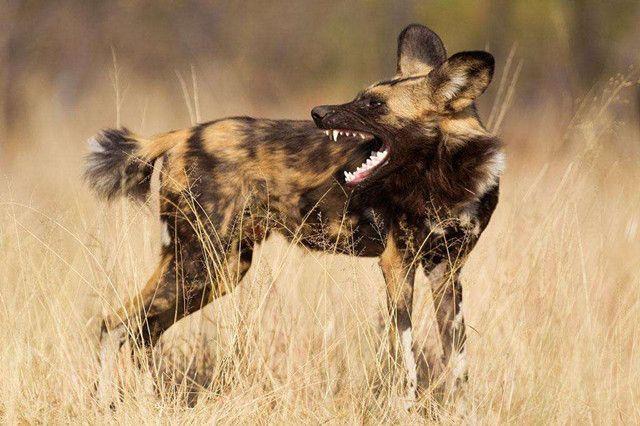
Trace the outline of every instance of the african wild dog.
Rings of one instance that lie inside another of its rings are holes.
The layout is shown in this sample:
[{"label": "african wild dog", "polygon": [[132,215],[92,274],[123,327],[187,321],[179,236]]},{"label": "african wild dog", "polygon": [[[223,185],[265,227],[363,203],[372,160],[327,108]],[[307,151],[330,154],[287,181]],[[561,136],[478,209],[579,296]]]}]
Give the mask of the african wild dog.
[{"label": "african wild dog", "polygon": [[139,297],[103,320],[101,342],[125,340],[130,326],[141,345],[151,346],[174,322],[231,290],[250,268],[253,247],[274,231],[310,248],[379,258],[387,289],[387,302],[391,317],[391,353],[405,366],[407,398],[413,401],[418,386],[428,383],[429,373],[417,363],[413,346],[411,314],[415,270],[419,262],[430,277],[443,349],[443,365],[450,364],[456,384],[465,380],[465,328],[462,312],[462,289],[459,278],[460,268],[486,226],[498,201],[498,184],[503,165],[501,143],[482,126],[473,101],[484,92],[492,78],[494,63],[492,55],[479,51],[458,53],[448,58],[438,35],[422,25],[410,25],[399,35],[396,76],[363,89],[350,103],[313,108],[311,121],[270,120],[240,117],[222,119],[144,139],[125,129],[103,131],[92,139],[86,174],[91,187],[107,200],[123,194],[144,199],[150,189],[150,179],[156,159],[164,158],[160,174],[160,217],[162,225],[162,249],[160,263]]}]

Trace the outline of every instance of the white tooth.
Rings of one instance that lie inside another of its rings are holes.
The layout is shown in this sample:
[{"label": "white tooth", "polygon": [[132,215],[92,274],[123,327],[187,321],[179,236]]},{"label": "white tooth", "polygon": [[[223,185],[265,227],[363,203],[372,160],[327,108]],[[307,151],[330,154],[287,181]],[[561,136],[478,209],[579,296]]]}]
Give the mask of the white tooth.
[{"label": "white tooth", "polygon": [[337,130],[333,130],[332,132],[333,136],[333,140],[336,141],[337,141],[338,136],[339,132]]},{"label": "white tooth", "polygon": [[339,132],[340,135],[344,135],[344,132],[343,131],[339,131]]},{"label": "white tooth", "polygon": [[329,136],[329,132],[330,131],[326,130],[324,131],[325,135]]},{"label": "white tooth", "polygon": [[365,139],[365,138],[364,134],[360,133],[359,135],[361,139]]}]

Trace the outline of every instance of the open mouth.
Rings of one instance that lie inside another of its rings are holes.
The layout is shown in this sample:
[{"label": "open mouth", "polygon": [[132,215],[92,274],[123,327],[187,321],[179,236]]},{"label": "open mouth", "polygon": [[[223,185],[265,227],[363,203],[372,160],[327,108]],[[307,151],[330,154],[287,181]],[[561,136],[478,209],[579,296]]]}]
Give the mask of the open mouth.
[{"label": "open mouth", "polygon": [[377,137],[371,133],[351,130],[337,129],[330,129],[324,131],[331,141],[337,141],[341,138],[355,139],[357,141],[369,141],[371,150],[369,157],[358,167],[352,171],[344,170],[345,183],[349,186],[354,186],[372,176],[381,168],[388,163],[389,155],[389,147]]}]

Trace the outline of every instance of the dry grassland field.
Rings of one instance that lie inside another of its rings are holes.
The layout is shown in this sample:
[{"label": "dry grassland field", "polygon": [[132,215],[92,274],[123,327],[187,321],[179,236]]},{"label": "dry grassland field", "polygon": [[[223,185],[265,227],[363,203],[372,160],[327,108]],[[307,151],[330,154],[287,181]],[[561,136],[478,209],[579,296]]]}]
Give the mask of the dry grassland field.
[{"label": "dry grassland field", "polygon": [[[23,94],[28,104],[27,119],[0,142],[0,419],[1,423],[147,424],[257,423],[294,424],[462,423],[473,424],[639,424],[640,418],[640,144],[637,100],[638,72],[622,67],[576,95],[556,93],[570,101],[528,106],[520,85],[528,84],[522,48],[497,59],[497,73],[488,96],[480,105],[480,117],[505,141],[507,160],[498,207],[462,272],[468,339],[469,380],[464,391],[466,413],[461,417],[456,403],[428,404],[432,417],[415,410],[405,411],[397,400],[401,390],[386,365],[388,320],[384,282],[376,260],[308,251],[277,236],[258,246],[249,272],[235,291],[175,324],[163,337],[149,360],[151,367],[141,369],[124,359],[115,373],[120,396],[109,406],[96,400],[92,391],[98,370],[99,320],[138,292],[155,267],[160,246],[157,191],[146,205],[120,200],[107,204],[94,197],[82,180],[84,141],[99,129],[124,124],[144,136],[227,115],[307,118],[312,105],[347,100],[373,79],[359,79],[328,94],[332,76],[303,93],[275,101],[250,99],[253,80],[235,76],[233,63],[217,64],[215,69],[180,64],[178,78],[169,66],[165,81],[146,81],[121,59],[128,53],[105,47],[100,54],[110,63],[72,104],[33,75]],[[437,338],[427,279],[420,270],[416,281],[415,336],[421,344]]]}]

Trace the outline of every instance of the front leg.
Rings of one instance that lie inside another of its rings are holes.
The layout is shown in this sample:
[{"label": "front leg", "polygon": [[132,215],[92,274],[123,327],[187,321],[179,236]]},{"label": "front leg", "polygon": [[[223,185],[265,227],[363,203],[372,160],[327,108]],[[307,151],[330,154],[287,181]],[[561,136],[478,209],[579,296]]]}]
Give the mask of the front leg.
[{"label": "front leg", "polygon": [[442,362],[444,366],[449,366],[453,380],[451,392],[455,394],[468,379],[465,350],[466,338],[466,331],[462,308],[463,292],[459,276],[460,268],[451,266],[448,261],[444,261],[432,268],[424,267],[431,284],[434,305],[442,347]]},{"label": "front leg", "polygon": [[415,271],[412,258],[406,250],[400,247],[392,232],[387,237],[385,249],[380,258],[380,265],[385,279],[387,292],[387,305],[391,318],[389,338],[390,338],[390,352],[393,360],[397,361],[400,354],[406,373],[405,408],[410,408],[415,403],[417,388],[417,369],[416,358],[413,348],[412,323],[411,319]]}]

